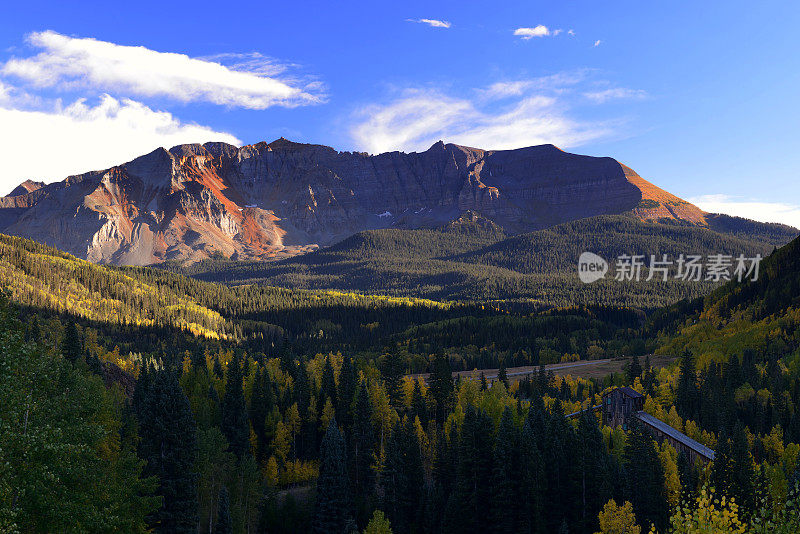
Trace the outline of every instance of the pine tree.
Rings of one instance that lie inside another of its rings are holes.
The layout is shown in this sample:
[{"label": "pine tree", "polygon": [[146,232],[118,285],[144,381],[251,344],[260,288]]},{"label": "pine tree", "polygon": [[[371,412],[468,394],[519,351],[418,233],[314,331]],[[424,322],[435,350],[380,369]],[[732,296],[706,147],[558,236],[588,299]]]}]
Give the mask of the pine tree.
[{"label": "pine tree", "polygon": [[518,508],[513,505],[521,489],[519,477],[520,472],[519,437],[514,422],[513,416],[510,408],[506,407],[502,415],[494,447],[492,482],[492,500],[490,507],[493,531],[498,533],[511,534],[517,532],[518,522]]},{"label": "pine tree", "polygon": [[755,466],[749,450],[749,445],[743,424],[739,423],[734,427],[731,449],[730,495],[746,515],[755,511],[757,504],[755,498],[755,492],[753,484],[755,477]]},{"label": "pine tree", "polygon": [[663,531],[667,524],[669,511],[665,490],[665,475],[652,438],[641,429],[637,424],[628,435],[624,453],[626,473],[628,484],[627,498],[633,505],[634,512],[640,523],[646,527],[652,523],[658,531]]},{"label": "pine tree", "polygon": [[313,408],[311,405],[311,399],[310,384],[305,361],[301,361],[295,368],[296,377],[295,378],[294,399],[297,403],[302,421],[302,425],[299,438],[298,455],[302,458],[312,458],[315,456],[317,447],[317,435],[316,421],[312,421],[309,415]]},{"label": "pine tree", "polygon": [[214,356],[214,362],[212,367],[212,371],[215,376],[219,379],[223,379],[224,377],[224,372],[218,357]]},{"label": "pine tree", "polygon": [[381,475],[381,484],[384,489],[384,507],[391,522],[399,532],[414,532],[421,522],[421,512],[423,504],[423,493],[424,475],[418,442],[413,423],[406,417],[403,421],[396,424],[387,443],[386,462],[385,467]]},{"label": "pine tree", "polygon": [[711,482],[716,495],[722,496],[731,497],[731,481],[733,464],[731,456],[731,444],[727,434],[723,428],[718,437],[715,453],[715,458],[712,465]]},{"label": "pine tree", "polygon": [[459,441],[456,485],[451,498],[452,502],[448,505],[451,509],[450,517],[453,522],[449,527],[461,532],[486,532],[489,528],[489,516],[483,510],[487,503],[491,503],[492,451],[493,440],[491,435],[492,421],[485,412],[478,412],[471,406],[467,406]]},{"label": "pine tree", "polygon": [[332,405],[337,414],[339,413],[338,398],[337,394],[334,370],[331,361],[331,357],[330,356],[325,359],[325,364],[323,370],[322,381],[317,405],[318,413],[322,414],[326,400],[330,399]]},{"label": "pine tree", "polygon": [[503,383],[507,390],[509,387],[509,383],[506,370],[505,361],[501,359],[501,361],[498,373],[498,380]]},{"label": "pine tree", "polygon": [[105,374],[103,366],[96,354],[87,354],[85,358],[88,369],[93,373],[102,378],[104,378]]},{"label": "pine tree", "polygon": [[642,373],[642,368],[637,355],[633,355],[630,365],[628,369],[628,377],[631,384],[635,378],[639,378]]},{"label": "pine tree", "polygon": [[611,485],[613,457],[608,454],[594,415],[589,412],[580,417],[576,435],[578,447],[575,452],[575,462],[579,465],[580,489],[580,508],[581,512],[578,531],[589,532],[595,532],[597,525],[597,517],[605,503],[613,497],[613,489]]},{"label": "pine tree", "polygon": [[158,533],[190,533],[196,531],[198,516],[197,487],[197,476],[194,471],[197,452],[196,426],[188,399],[184,394],[174,373],[162,369],[154,375],[150,391],[141,408],[139,455],[146,463],[145,474],[158,477],[159,484],[156,493],[164,498],[162,506],[150,520]]},{"label": "pine tree", "polygon": [[366,383],[362,381],[358,390],[354,416],[354,424],[351,436],[351,444],[348,450],[350,458],[350,470],[353,493],[355,498],[360,521],[362,512],[368,515],[367,505],[373,491],[374,483],[374,473],[371,467],[375,445],[374,431],[371,420],[372,416],[372,409],[369,399]]},{"label": "pine tree", "polygon": [[544,434],[544,427],[538,427],[535,431],[531,423],[541,421],[535,415],[532,419],[530,415],[523,426],[520,444],[520,498],[521,506],[519,521],[519,531],[523,533],[540,534],[546,532],[546,525],[544,519],[544,496],[546,492],[546,480],[540,451],[537,443],[542,438],[537,438],[536,433]]},{"label": "pine tree", "polygon": [[558,531],[564,521],[572,525],[580,509],[580,489],[578,485],[579,475],[577,469],[577,464],[572,457],[573,452],[577,447],[575,434],[572,428],[565,420],[560,401],[556,399],[553,406],[552,414],[547,418],[546,427],[542,452],[545,470],[547,489],[545,496],[545,517],[548,532]]},{"label": "pine tree", "polygon": [[430,386],[429,390],[436,402],[436,420],[440,425],[444,423],[445,415],[449,406],[450,397],[453,391],[453,385],[452,372],[449,360],[445,354],[437,354],[432,364],[433,368],[430,378]]},{"label": "pine tree", "polygon": [[274,400],[270,378],[266,368],[262,368],[256,375],[253,385],[249,413],[250,423],[257,440],[257,456],[259,461],[265,461],[269,448],[269,442],[267,438],[266,421],[267,416],[272,412],[274,405]]},{"label": "pine tree", "polygon": [[213,529],[213,534],[232,534],[232,521],[230,511],[229,496],[227,488],[223,485],[220,489],[218,499],[218,503],[216,523]]},{"label": "pine tree", "polygon": [[537,378],[537,386],[539,395],[543,395],[546,391],[549,385],[549,381],[546,372],[546,368],[544,364],[541,364],[538,369]]},{"label": "pine tree", "polygon": [[697,380],[695,361],[694,355],[686,349],[681,358],[679,382],[677,387],[676,406],[679,414],[685,419],[697,420],[699,415],[700,401],[700,392]]},{"label": "pine tree", "polygon": [[229,364],[227,370],[225,393],[222,401],[221,428],[229,444],[229,450],[235,454],[240,461],[249,451],[249,425],[243,388],[241,371],[238,357],[234,357]]},{"label": "pine tree", "polygon": [[131,400],[131,405],[138,419],[141,421],[143,416],[143,411],[146,401],[151,393],[152,381],[149,363],[147,361],[140,371]]},{"label": "pine tree", "polygon": [[411,405],[411,418],[418,417],[423,428],[426,428],[429,420],[426,400],[422,393],[419,381],[414,379],[414,384],[412,392]]},{"label": "pine tree", "polygon": [[392,406],[398,409],[403,405],[403,396],[401,384],[404,368],[403,364],[398,354],[387,354],[384,358],[381,367],[381,373],[384,379],[386,389],[391,401]]},{"label": "pine tree", "polygon": [[362,382],[358,389],[358,398],[356,402],[355,420],[353,428],[353,485],[356,495],[362,495],[369,490],[372,482],[372,470],[370,466],[375,445],[375,433],[372,427],[372,406],[369,401],[366,382]]},{"label": "pine tree", "polygon": [[67,322],[61,344],[61,352],[64,358],[74,364],[76,362],[82,357],[82,349],[80,337],[75,321],[71,320]]},{"label": "pine tree", "polygon": [[338,404],[336,412],[337,417],[341,424],[345,434],[349,434],[353,426],[353,408],[356,386],[356,377],[352,359],[349,355],[343,358],[342,367],[340,371],[338,390]]},{"label": "pine tree", "polygon": [[350,511],[349,485],[346,464],[346,455],[344,439],[336,423],[334,417],[330,422],[322,441],[322,447],[320,453],[320,470],[317,482],[317,496],[313,530],[319,534],[340,534],[344,532],[351,516]]}]

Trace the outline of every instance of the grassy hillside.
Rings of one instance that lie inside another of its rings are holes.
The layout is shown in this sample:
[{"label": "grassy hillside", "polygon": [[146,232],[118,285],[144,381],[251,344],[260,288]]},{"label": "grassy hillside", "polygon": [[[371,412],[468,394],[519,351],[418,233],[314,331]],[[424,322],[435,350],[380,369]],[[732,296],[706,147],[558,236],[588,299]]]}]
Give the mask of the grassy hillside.
[{"label": "grassy hillside", "polygon": [[[259,283],[292,288],[345,290],[392,295],[411,295],[440,300],[523,300],[540,306],[613,305],[653,308],[704,295],[714,286],[676,281],[622,284],[609,280],[586,286],[578,280],[576,272],[577,259],[582,251],[590,250],[610,260],[621,254],[668,254],[675,258],[679,254],[767,254],[773,250],[772,242],[747,239],[696,227],[648,223],[624,216],[602,216],[582,220],[527,234],[506,238],[499,229],[479,217],[466,218],[436,230],[379,230],[360,233],[330,248],[276,263],[238,262],[222,259],[209,260],[189,267],[170,265],[164,267],[204,280],[235,284]],[[782,235],[776,229],[773,238]]]}]

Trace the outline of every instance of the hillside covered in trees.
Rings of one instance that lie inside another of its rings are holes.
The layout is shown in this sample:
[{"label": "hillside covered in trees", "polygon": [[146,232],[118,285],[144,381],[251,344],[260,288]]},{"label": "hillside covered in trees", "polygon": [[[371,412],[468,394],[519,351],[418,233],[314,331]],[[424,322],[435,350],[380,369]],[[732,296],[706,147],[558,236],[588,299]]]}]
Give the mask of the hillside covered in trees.
[{"label": "hillside covered in trees", "polygon": [[[800,376],[796,327],[798,241],[766,258],[758,281],[727,283],[700,300],[687,300],[649,315],[632,308],[592,306],[540,309],[520,303],[466,303],[208,283],[160,270],[95,266],[28,241],[3,238],[3,286],[13,302],[0,302],[0,336],[4,349],[0,371],[0,444],[0,510],[0,528],[13,532],[389,532],[649,532],[797,532],[800,527]],[[603,392],[625,384],[644,395],[644,410],[716,452],[713,464],[692,464],[667,443],[658,443],[640,428],[607,427],[591,411],[570,419],[564,416],[600,404]],[[540,372],[513,381],[505,367],[621,355],[637,355],[624,373],[589,379]],[[680,353],[679,365],[655,369],[646,354],[654,349]],[[489,383],[479,370],[498,367],[500,376]],[[453,371],[476,369],[470,376],[453,377]],[[430,373],[426,380],[408,376],[416,371]]]},{"label": "hillside covered in trees", "polygon": [[[800,318],[800,240],[795,240],[763,260],[758,280],[725,285],[704,297],[679,303],[654,314],[648,329],[653,336],[661,335],[660,350],[670,352],[679,347],[688,347],[697,354],[703,364],[713,361],[719,364],[726,363],[731,356],[748,348],[778,359],[796,353],[800,343],[797,326]],[[786,364],[798,365],[793,361]]]},{"label": "hillside covered in trees", "polygon": [[639,333],[644,314],[630,308],[590,306],[543,310],[526,303],[503,303],[483,304],[368,295],[350,292],[291,290],[256,285],[230,286],[200,281],[161,270],[96,265],[24,239],[0,236],[0,281],[12,300],[24,306],[26,313],[72,317],[93,331],[99,345],[109,352],[163,354],[202,346],[240,348],[271,354],[284,349],[297,352],[352,351],[353,356],[373,361],[388,353],[413,372],[425,371],[427,355],[443,348],[451,352],[454,363],[461,369],[497,367],[503,360],[507,366],[548,364],[563,360],[637,353],[642,354],[650,348]]},{"label": "hillside covered in trees", "polygon": [[651,309],[674,303],[682,299],[702,296],[713,289],[714,284],[696,284],[674,279],[626,284],[609,279],[589,285],[582,284],[575,275],[578,258],[583,251],[592,251],[612,263],[620,254],[644,255],[648,264],[650,255],[676,257],[680,254],[768,255],[777,245],[785,244],[797,234],[782,225],[760,225],[751,229],[731,223],[719,230],[739,230],[736,235],[696,226],[645,222],[626,216],[601,216],[578,220],[531,233],[507,237],[499,227],[475,214],[468,214],[438,229],[424,230],[387,229],[362,232],[330,247],[298,257],[272,263],[230,260],[220,257],[199,262],[191,266],[168,264],[160,266],[203,280],[235,285],[258,283],[291,288],[332,289],[394,295],[409,295],[444,300],[522,300],[545,306],[596,305],[629,306]]}]

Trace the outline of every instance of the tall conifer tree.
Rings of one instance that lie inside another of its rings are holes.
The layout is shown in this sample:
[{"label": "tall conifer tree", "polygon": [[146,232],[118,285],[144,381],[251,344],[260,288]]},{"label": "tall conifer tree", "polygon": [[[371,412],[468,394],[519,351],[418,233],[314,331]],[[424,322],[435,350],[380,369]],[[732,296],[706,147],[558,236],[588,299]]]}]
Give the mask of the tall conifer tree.
[{"label": "tall conifer tree", "polygon": [[249,452],[249,430],[248,417],[243,389],[242,378],[239,357],[234,357],[228,365],[226,376],[225,394],[222,401],[221,428],[229,443],[229,450],[235,454],[240,460]]},{"label": "tall conifer tree", "polygon": [[652,523],[658,531],[663,531],[667,525],[669,508],[665,492],[665,477],[663,468],[657,453],[653,439],[636,424],[628,436],[624,451],[626,475],[628,486],[627,499],[633,504],[634,512],[641,525],[647,530]]},{"label": "tall conifer tree", "polygon": [[163,369],[155,374],[149,393],[145,399],[141,410],[139,456],[146,461],[145,474],[158,477],[159,484],[156,493],[163,498],[162,507],[150,518],[155,530],[160,533],[191,533],[196,531],[198,518],[197,476],[194,471],[197,454],[196,426],[188,399],[183,392],[174,373]]},{"label": "tall conifer tree", "polygon": [[449,359],[445,354],[441,353],[436,355],[432,364],[433,368],[430,378],[430,393],[436,401],[436,418],[439,425],[443,424],[453,390],[453,386],[452,371],[450,365]]},{"label": "tall conifer tree", "polygon": [[519,438],[510,407],[506,407],[502,415],[494,447],[492,482],[492,501],[490,507],[493,531],[499,534],[512,534],[517,532],[519,507],[511,504],[515,502],[520,490],[520,455]]},{"label": "tall conifer tree", "polygon": [[317,485],[317,496],[313,526],[314,532],[318,534],[343,534],[351,518],[349,484],[346,465],[346,455],[344,439],[336,423],[332,417],[322,441],[322,448],[320,454],[320,470]]},{"label": "tall conifer tree", "polygon": [[337,396],[338,396],[338,403],[336,415],[344,430],[345,434],[349,434],[353,426],[353,406],[356,389],[356,378],[352,358],[345,355],[340,372]]},{"label": "tall conifer tree", "polygon": [[697,380],[696,367],[694,355],[690,351],[686,350],[681,357],[679,382],[677,390],[676,405],[678,412],[683,418],[697,420],[700,408],[700,392]]},{"label": "tall conifer tree", "polygon": [[397,423],[387,444],[386,463],[385,468],[381,476],[381,483],[384,489],[384,507],[391,522],[399,532],[413,532],[418,528],[421,522],[421,512],[423,504],[423,492],[424,476],[418,441],[413,424],[407,416],[403,421]]},{"label": "tall conifer tree", "polygon": [[82,355],[82,346],[76,323],[72,320],[68,320],[67,324],[65,328],[61,344],[61,351],[64,358],[73,363],[80,359]]}]

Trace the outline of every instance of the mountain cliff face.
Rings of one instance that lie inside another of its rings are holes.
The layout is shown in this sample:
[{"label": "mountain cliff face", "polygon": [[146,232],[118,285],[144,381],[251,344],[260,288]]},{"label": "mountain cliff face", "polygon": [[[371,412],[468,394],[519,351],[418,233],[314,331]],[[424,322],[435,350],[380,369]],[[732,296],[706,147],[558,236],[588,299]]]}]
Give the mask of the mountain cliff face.
[{"label": "mountain cliff face", "polygon": [[359,231],[388,227],[414,228],[438,226],[468,211],[478,212],[511,233],[526,232],[577,219],[604,214],[629,213],[644,220],[673,219],[704,226],[705,214],[698,208],[650,184],[616,160],[569,154],[551,145],[499,151],[489,151],[439,142],[423,153],[392,152],[373,156],[361,153],[338,152],[330,147],[296,143],[282,139],[238,148],[221,142],[163,148],[111,169],[90,172],[48,185],[27,181],[0,200],[0,232],[26,237],[51,245],[94,262],[142,265],[170,260],[196,261],[218,253],[234,258],[265,259],[295,255],[337,242]]}]

